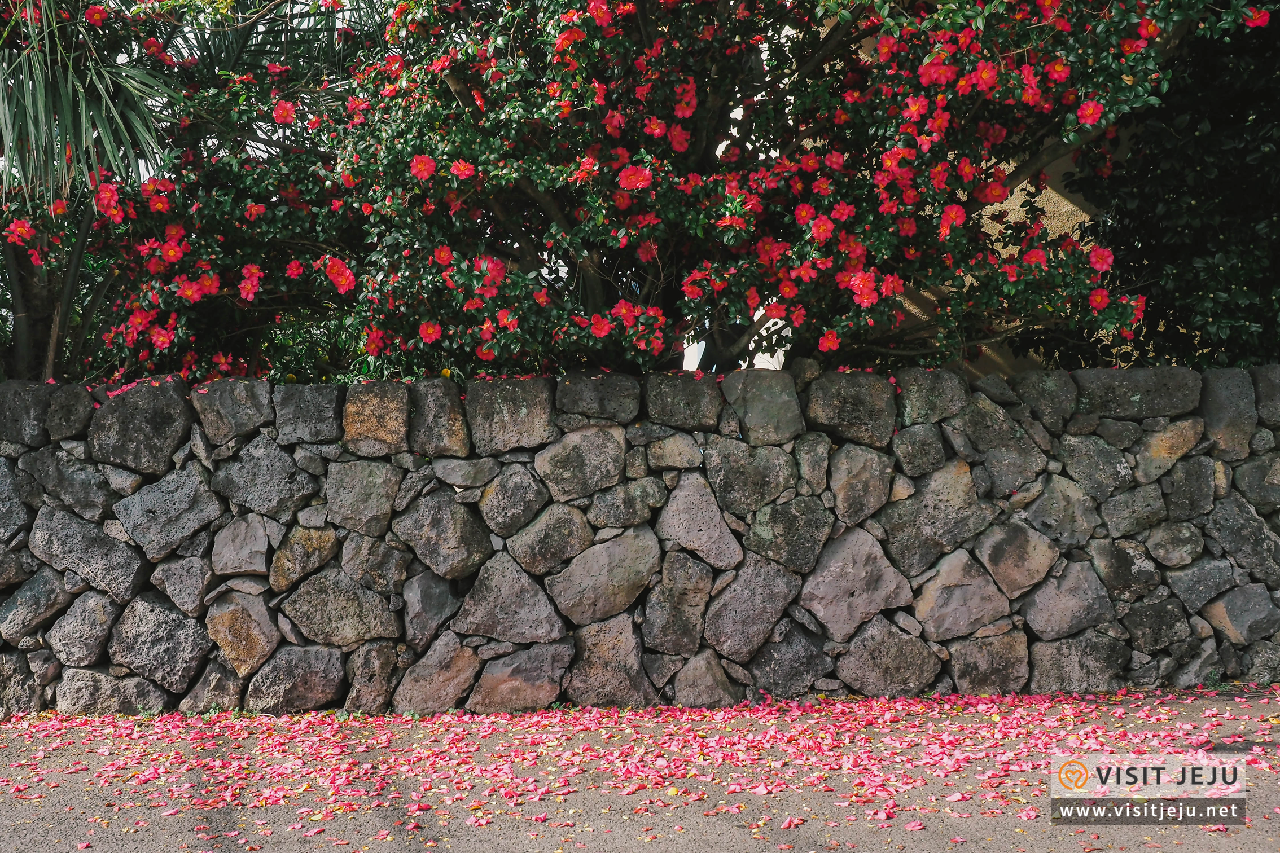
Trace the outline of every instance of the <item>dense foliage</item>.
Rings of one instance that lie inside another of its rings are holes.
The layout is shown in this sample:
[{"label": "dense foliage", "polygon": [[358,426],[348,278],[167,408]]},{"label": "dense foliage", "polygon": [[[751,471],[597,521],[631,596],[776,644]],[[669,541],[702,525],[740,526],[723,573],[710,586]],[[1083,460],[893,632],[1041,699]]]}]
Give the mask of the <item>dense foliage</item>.
[{"label": "dense foliage", "polygon": [[[321,44],[364,47],[364,63],[346,72],[341,51],[310,74],[310,57],[294,54],[249,71],[204,55],[193,40],[175,39],[147,55],[184,84],[174,119],[164,125],[170,157],[143,183],[109,171],[92,175],[89,199],[106,319],[101,348],[85,361],[72,352],[69,370],[105,377],[135,371],[268,372],[320,376],[347,371],[408,374],[444,368],[541,371],[576,361],[649,367],[679,362],[684,345],[703,342],[702,367],[723,370],[781,348],[836,364],[937,363],[971,355],[979,344],[1132,336],[1144,320],[1145,296],[1111,271],[1112,249],[1046,231],[1040,169],[1131,111],[1154,104],[1166,84],[1168,55],[1193,32],[1216,38],[1266,20],[1266,11],[1183,0],[918,6],[778,2],[478,2],[398,4],[375,36],[347,27],[336,9]],[[41,235],[65,221],[10,209],[10,216]],[[107,30],[134,19],[105,9],[99,26]]]},{"label": "dense foliage", "polygon": [[[1161,106],[1121,123],[1119,135],[1082,156],[1079,187],[1100,210],[1092,234],[1115,250],[1115,275],[1149,296],[1147,325],[1127,357],[1173,360],[1202,367],[1258,364],[1280,360],[1280,286],[1276,242],[1280,237],[1280,169],[1276,169],[1280,139],[1280,40],[1270,28],[1227,42],[1197,40],[1170,66],[1171,86]],[[1099,354],[1079,345],[1069,357],[1089,362]]]}]

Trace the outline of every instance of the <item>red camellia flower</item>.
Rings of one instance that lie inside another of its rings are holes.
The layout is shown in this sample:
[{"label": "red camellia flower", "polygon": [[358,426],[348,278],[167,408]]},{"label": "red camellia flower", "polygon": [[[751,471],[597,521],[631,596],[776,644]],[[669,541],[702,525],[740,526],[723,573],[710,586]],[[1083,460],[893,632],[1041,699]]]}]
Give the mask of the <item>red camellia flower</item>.
[{"label": "red camellia flower", "polygon": [[613,326],[612,322],[596,313],[591,319],[590,328],[592,335],[598,338],[602,338],[608,335],[612,331]]},{"label": "red camellia flower", "polygon": [[287,265],[285,273],[288,278],[293,279],[297,279],[301,277],[304,271],[303,265],[297,260],[293,260]]},{"label": "red camellia flower", "polygon": [[451,249],[446,246],[440,246],[435,249],[433,255],[435,262],[442,266],[446,266],[452,263],[454,255]]},{"label": "red camellia flower", "polygon": [[1081,104],[1077,110],[1077,117],[1081,124],[1092,126],[1098,123],[1102,116],[1104,111],[1102,105],[1095,101],[1086,101]]},{"label": "red camellia flower", "polygon": [[286,125],[294,123],[296,116],[296,107],[293,103],[281,100],[276,103],[273,113],[274,120],[277,124]]},{"label": "red camellia flower", "polygon": [[837,350],[839,347],[839,338],[837,334],[834,330],[827,330],[819,340],[818,349],[824,352]]},{"label": "red camellia flower", "polygon": [[85,20],[90,24],[96,27],[100,27],[104,25],[107,19],[107,10],[102,5],[94,5],[87,8],[85,14]]},{"label": "red camellia flower", "polygon": [[496,354],[488,345],[481,345],[476,348],[476,354],[479,359],[486,361],[491,361],[496,358]]},{"label": "red camellia flower", "polygon": [[246,207],[245,216],[250,222],[255,221],[258,216],[265,212],[266,208],[264,204],[259,204],[251,203]]},{"label": "red camellia flower", "polygon": [[652,173],[647,167],[639,166],[628,166],[619,172],[619,186],[625,190],[633,190],[645,188],[652,184]]},{"label": "red camellia flower", "polygon": [[1245,10],[1244,23],[1251,28],[1268,26],[1270,14],[1268,10],[1261,10],[1255,7],[1249,7]]},{"label": "red camellia flower", "polygon": [[1099,272],[1105,272],[1109,270],[1113,264],[1114,258],[1113,252],[1108,249],[1100,247],[1095,247],[1090,252],[1089,258],[1090,266]]},{"label": "red camellia flower", "polygon": [[410,172],[412,176],[421,180],[427,180],[436,172],[436,162],[430,156],[424,155],[415,155],[410,162]]},{"label": "red camellia flower", "polygon": [[354,275],[348,267],[341,259],[330,257],[326,264],[325,272],[340,294],[348,293],[356,284]]},{"label": "red camellia flower", "polygon": [[834,231],[834,224],[831,219],[824,215],[819,215],[810,225],[812,238],[819,243],[826,242],[832,235]]},{"label": "red camellia flower", "polygon": [[241,297],[247,301],[253,301],[258,290],[260,282],[264,275],[263,270],[256,264],[247,264],[242,269],[242,280],[239,286]]},{"label": "red camellia flower", "polygon": [[5,232],[9,243],[13,243],[19,245],[24,245],[25,241],[36,235],[29,220],[15,220],[8,227]]},{"label": "red camellia flower", "polygon": [[1096,312],[1105,308],[1109,304],[1110,300],[1108,291],[1104,288],[1097,288],[1090,293],[1089,300],[1089,304]]},{"label": "red camellia flower", "polygon": [[442,335],[442,328],[438,323],[432,322],[423,322],[419,328],[419,334],[422,340],[426,343],[432,343],[440,339]]},{"label": "red camellia flower", "polygon": [[476,170],[474,166],[462,160],[455,160],[450,168],[450,173],[460,179],[466,179],[476,175]]}]

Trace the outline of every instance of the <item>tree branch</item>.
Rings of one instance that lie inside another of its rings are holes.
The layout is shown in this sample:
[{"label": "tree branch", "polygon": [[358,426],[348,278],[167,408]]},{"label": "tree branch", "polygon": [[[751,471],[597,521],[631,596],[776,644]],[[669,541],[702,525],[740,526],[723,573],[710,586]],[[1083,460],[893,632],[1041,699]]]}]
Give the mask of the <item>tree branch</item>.
[{"label": "tree branch", "polygon": [[[599,268],[594,260],[589,257],[573,259],[582,275],[585,292],[584,297],[585,308],[598,312],[605,303],[603,284]],[[516,180],[515,185],[542,208],[566,233],[574,227],[556,201],[551,195],[540,189],[528,178],[522,177]]]}]

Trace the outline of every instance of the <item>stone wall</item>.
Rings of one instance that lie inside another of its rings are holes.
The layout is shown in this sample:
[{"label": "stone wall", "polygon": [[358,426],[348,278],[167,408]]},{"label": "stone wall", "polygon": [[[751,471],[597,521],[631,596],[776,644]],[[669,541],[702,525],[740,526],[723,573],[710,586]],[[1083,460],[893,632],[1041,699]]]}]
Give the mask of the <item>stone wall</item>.
[{"label": "stone wall", "polygon": [[447,379],[339,387],[222,380],[191,390],[175,379],[100,389],[8,382],[0,393],[0,716],[51,707],[74,714],[238,707],[275,714],[329,706],[371,712],[520,711],[552,704],[726,706],[757,694],[1096,691],[1204,684],[1225,677],[1270,682],[1280,677],[1280,562],[1280,459],[1270,427],[1280,425],[1280,367],[1198,373],[1178,368],[1030,373],[973,384],[945,371],[818,374],[809,363],[790,373],[748,369],[725,377],[588,375],[472,383],[463,390]]}]

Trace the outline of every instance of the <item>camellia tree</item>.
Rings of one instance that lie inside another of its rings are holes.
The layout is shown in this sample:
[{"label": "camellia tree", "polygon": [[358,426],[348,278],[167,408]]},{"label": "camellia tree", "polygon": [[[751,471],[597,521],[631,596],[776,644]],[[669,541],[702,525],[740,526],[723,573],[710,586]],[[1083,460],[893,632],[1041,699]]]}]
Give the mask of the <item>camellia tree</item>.
[{"label": "camellia tree", "polygon": [[[104,217],[133,194],[149,193],[146,211],[121,224],[128,284],[115,304],[102,362],[205,373],[236,369],[288,372],[302,326],[357,333],[366,369],[402,375],[437,369],[543,371],[576,362],[653,367],[679,362],[685,345],[702,342],[701,367],[722,370],[781,349],[841,365],[938,363],[968,356],[981,344],[1029,345],[1050,336],[1131,335],[1144,316],[1145,298],[1111,277],[1112,251],[1048,231],[1041,202],[1043,168],[1109,128],[1118,117],[1158,102],[1169,54],[1193,36],[1220,37],[1267,18],[1265,9],[1197,2],[989,3],[899,6],[837,2],[614,2],[460,3],[401,3],[391,12],[383,46],[340,87],[346,99],[335,109],[258,80],[239,89],[240,120],[275,143],[269,151],[246,148],[229,160],[175,160],[167,184],[124,188],[98,204]],[[259,335],[227,335],[237,316],[254,316]]]}]

